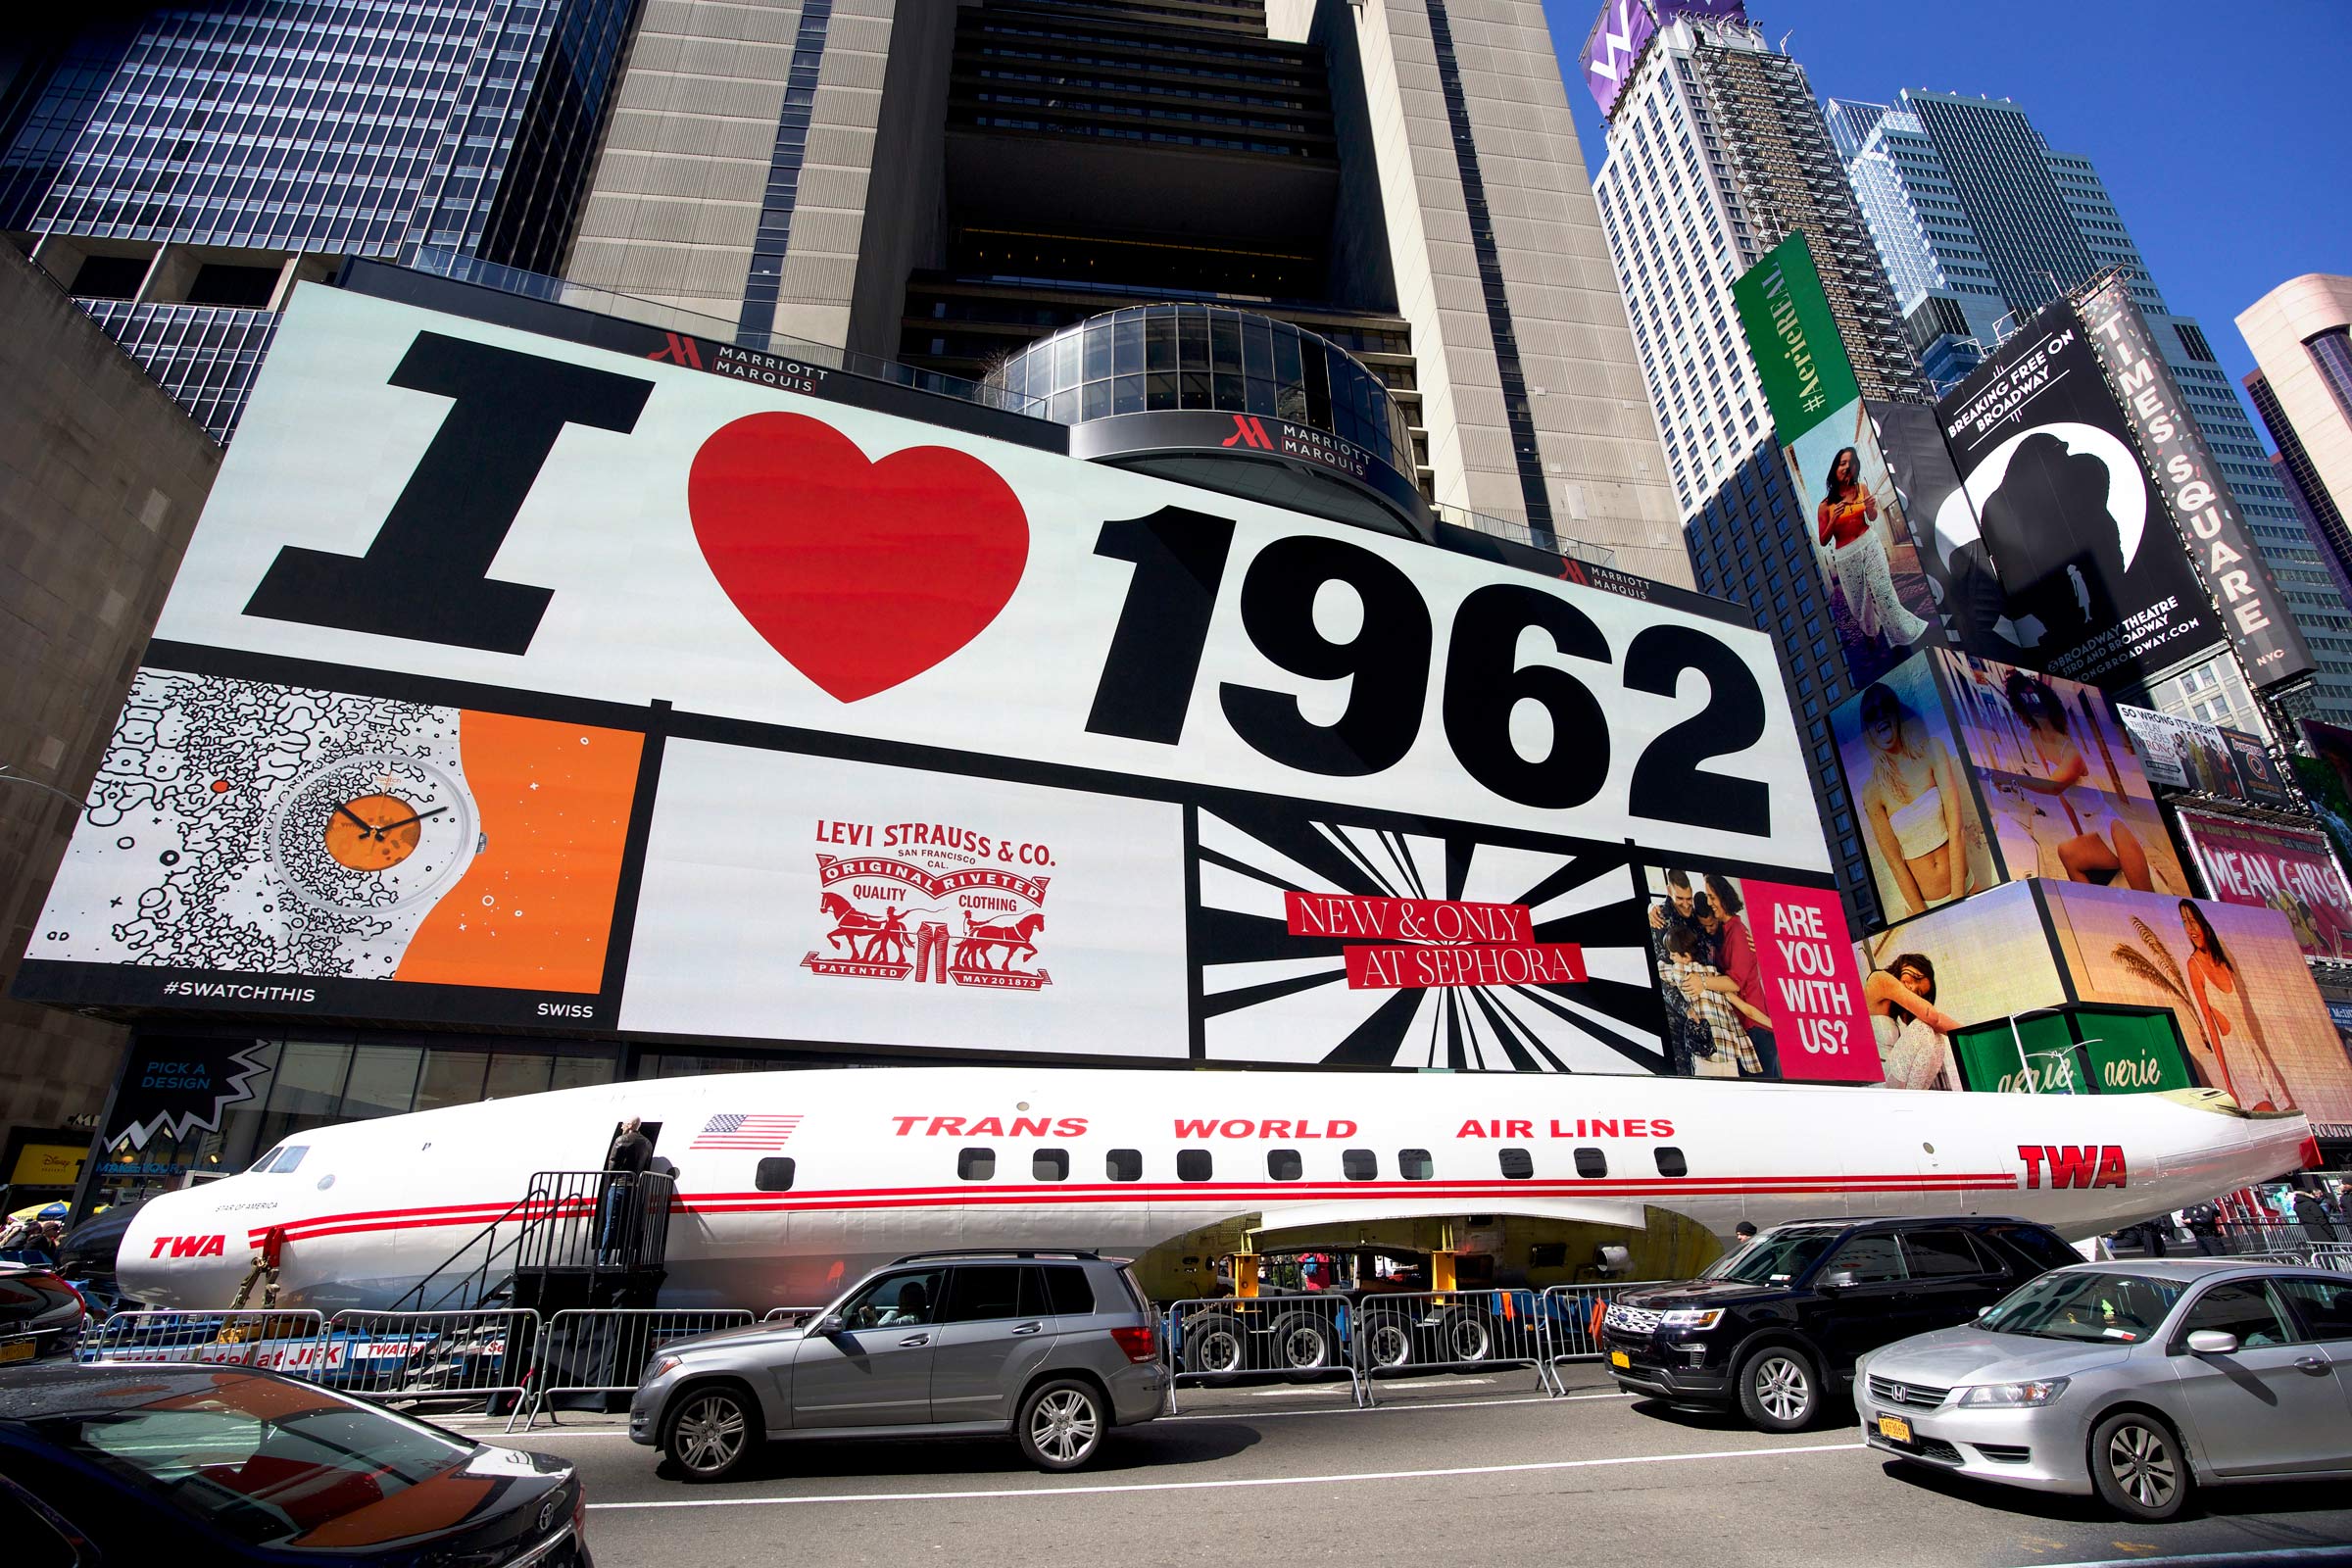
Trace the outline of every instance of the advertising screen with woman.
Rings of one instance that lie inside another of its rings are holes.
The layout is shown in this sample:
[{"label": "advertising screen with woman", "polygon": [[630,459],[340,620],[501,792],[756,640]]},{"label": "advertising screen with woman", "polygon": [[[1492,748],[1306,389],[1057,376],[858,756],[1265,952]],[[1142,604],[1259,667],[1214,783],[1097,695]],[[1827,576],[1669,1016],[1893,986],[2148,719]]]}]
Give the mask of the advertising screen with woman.
[{"label": "advertising screen with woman", "polygon": [[1953,1037],[1961,1031],[2053,1007],[2066,1000],[2061,978],[2041,930],[2032,888],[2023,885],[1995,890],[1876,935],[1855,946],[1884,1082],[1889,1088],[1957,1090],[1965,1087],[1954,1053]]},{"label": "advertising screen with woman", "polygon": [[1916,656],[1862,688],[1833,712],[1833,728],[1879,897],[1888,922],[1905,919],[2000,881],[1988,851],[1985,830],[1926,655]]},{"label": "advertising screen with woman", "polygon": [[1893,482],[1861,400],[1857,399],[1788,444],[1785,450],[1823,584],[1831,621],[1854,683],[1867,683],[1903,660],[1915,645],[1943,643],[1941,623]]}]

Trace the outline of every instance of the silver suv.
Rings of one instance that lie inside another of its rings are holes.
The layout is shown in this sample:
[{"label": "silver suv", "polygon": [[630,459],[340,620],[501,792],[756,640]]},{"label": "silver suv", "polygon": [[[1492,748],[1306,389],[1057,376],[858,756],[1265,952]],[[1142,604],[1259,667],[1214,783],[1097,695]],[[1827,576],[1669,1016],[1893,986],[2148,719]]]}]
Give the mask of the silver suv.
[{"label": "silver suv", "polygon": [[1168,1381],[1154,1314],[1125,1262],[1085,1252],[917,1253],[876,1271],[804,1328],[759,1326],[674,1342],[662,1348],[632,1399],[629,1434],[636,1443],[660,1446],[690,1480],[716,1481],[739,1473],[762,1441],[1011,1434],[1025,1456],[1042,1470],[1079,1469],[1097,1454],[1109,1428],[1142,1423],[1160,1413]]}]

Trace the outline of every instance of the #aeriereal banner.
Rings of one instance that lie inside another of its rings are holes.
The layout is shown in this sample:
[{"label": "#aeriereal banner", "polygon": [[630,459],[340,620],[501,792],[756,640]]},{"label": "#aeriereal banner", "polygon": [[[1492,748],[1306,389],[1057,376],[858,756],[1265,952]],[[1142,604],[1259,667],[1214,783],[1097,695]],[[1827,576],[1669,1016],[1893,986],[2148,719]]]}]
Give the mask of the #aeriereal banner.
[{"label": "#aeriereal banner", "polygon": [[[1829,858],[1770,640],[1726,620],[972,433],[978,415],[925,422],[736,377],[672,352],[645,357],[309,284],[298,289],[171,595],[19,982],[20,995],[64,1003],[1060,1056],[1654,1072],[1665,1060],[1637,866],[1665,857],[1819,890]],[[1362,928],[1294,929],[1291,894],[1336,901]],[[1510,912],[1479,933],[1421,921],[1451,907]]]}]

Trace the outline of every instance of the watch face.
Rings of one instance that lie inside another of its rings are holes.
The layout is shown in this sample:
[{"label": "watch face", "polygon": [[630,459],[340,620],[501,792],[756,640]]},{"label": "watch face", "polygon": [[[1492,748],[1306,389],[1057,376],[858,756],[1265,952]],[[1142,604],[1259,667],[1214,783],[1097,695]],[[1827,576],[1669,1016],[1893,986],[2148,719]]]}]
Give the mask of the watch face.
[{"label": "watch face", "polygon": [[459,781],[439,765],[416,757],[378,753],[350,757],[308,774],[289,787],[267,826],[270,861],[295,899],[317,911],[355,914],[386,914],[409,907],[448,887],[463,871],[477,848],[473,804]]}]

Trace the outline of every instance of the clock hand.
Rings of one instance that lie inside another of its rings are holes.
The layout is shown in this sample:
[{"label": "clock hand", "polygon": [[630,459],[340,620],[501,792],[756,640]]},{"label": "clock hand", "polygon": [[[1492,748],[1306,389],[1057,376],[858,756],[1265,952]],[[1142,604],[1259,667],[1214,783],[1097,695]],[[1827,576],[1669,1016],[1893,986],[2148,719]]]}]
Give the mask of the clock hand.
[{"label": "clock hand", "polygon": [[367,832],[371,833],[375,831],[374,826],[350,808],[349,804],[338,804],[334,809],[349,818]]},{"label": "clock hand", "polygon": [[441,807],[393,821],[385,823],[374,829],[375,837],[380,838],[388,831],[416,823],[448,810],[449,807]]}]

